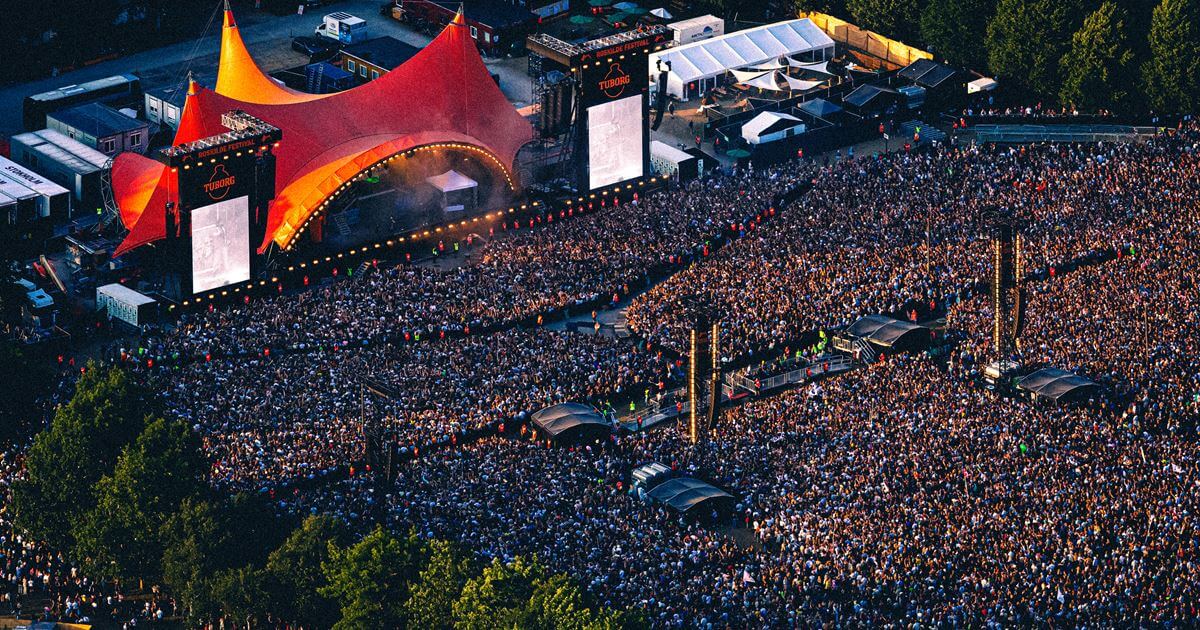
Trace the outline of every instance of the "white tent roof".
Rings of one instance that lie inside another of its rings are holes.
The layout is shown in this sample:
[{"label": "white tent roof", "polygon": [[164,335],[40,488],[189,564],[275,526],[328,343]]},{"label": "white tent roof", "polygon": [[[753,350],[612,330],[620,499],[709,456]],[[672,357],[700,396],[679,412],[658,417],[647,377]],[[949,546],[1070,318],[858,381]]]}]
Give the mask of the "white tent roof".
[{"label": "white tent roof", "polygon": [[785,74],[780,73],[782,77],[786,82],[791,90],[807,91],[821,85],[822,81],[814,81],[797,79],[790,77]]},{"label": "white tent roof", "polygon": [[741,83],[748,86],[763,89],[781,91],[776,80],[776,72],[772,71]]},{"label": "white tent roof", "polygon": [[686,161],[692,157],[690,154],[657,140],[652,140],[650,147],[651,155],[660,157],[671,161],[677,164]]},{"label": "white tent roof", "polygon": [[732,69],[728,71],[733,75],[738,83],[745,83],[753,80],[765,75],[768,71],[762,71],[756,70],[748,71],[734,70]]},{"label": "white tent roof", "polygon": [[968,93],[974,93],[993,90],[997,87],[997,82],[993,79],[985,77],[971,81],[967,85],[967,89]]},{"label": "white tent roof", "polygon": [[664,19],[671,19],[674,17],[664,8],[658,8],[651,10],[651,14],[657,17]]},{"label": "white tent roof", "polygon": [[137,306],[156,302],[153,298],[118,283],[113,283],[98,287],[97,293],[110,296],[126,304]]},{"label": "white tent roof", "polygon": [[832,74],[828,68],[828,61],[814,62],[801,62],[789,58],[785,58],[785,62],[790,66],[800,68],[807,71],[815,72],[825,74]]},{"label": "white tent roof", "polygon": [[785,66],[777,59],[773,59],[767,62],[759,64],[756,64],[755,69],[760,70],[772,70],[782,68]]},{"label": "white tent roof", "polygon": [[742,134],[744,138],[756,137],[762,132],[781,120],[795,121],[798,125],[801,123],[800,119],[785,113],[766,111],[757,115],[742,127]]},{"label": "white tent roof", "polygon": [[716,76],[727,70],[764,64],[785,55],[793,55],[833,47],[833,40],[808,19],[797,19],[753,28],[664,50],[651,55],[650,67],[655,69],[657,59],[671,61],[671,72],[675,74],[684,82],[689,82],[702,78]]},{"label": "white tent roof", "polygon": [[476,181],[454,170],[449,170],[444,173],[426,178],[425,181],[437,188],[444,193],[470,188],[479,186]]}]

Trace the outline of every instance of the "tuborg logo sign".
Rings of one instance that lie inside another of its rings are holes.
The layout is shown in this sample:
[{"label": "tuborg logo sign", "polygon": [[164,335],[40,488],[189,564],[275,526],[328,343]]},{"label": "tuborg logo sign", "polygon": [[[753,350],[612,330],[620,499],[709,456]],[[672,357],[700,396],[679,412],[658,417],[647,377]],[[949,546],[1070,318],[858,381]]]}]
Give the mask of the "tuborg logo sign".
[{"label": "tuborg logo sign", "polygon": [[212,200],[219,201],[225,198],[236,183],[236,177],[228,173],[224,164],[216,165],[208,182],[202,185],[204,190]]},{"label": "tuborg logo sign", "polygon": [[620,64],[615,62],[610,65],[608,73],[598,84],[600,90],[610,99],[615,99],[623,94],[625,88],[631,83],[631,77],[625,72],[621,68]]}]

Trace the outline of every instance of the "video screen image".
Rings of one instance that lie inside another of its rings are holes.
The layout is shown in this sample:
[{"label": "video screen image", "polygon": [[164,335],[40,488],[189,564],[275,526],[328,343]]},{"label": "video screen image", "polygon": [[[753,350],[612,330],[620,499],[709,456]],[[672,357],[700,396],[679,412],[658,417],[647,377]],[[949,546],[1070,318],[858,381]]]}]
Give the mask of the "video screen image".
[{"label": "video screen image", "polygon": [[250,255],[248,207],[248,196],[244,196],[192,210],[192,275],[193,293],[198,293],[249,280],[250,276]]},{"label": "video screen image", "polygon": [[643,119],[642,98],[640,94],[588,108],[589,166],[589,188],[594,189],[643,176]]}]

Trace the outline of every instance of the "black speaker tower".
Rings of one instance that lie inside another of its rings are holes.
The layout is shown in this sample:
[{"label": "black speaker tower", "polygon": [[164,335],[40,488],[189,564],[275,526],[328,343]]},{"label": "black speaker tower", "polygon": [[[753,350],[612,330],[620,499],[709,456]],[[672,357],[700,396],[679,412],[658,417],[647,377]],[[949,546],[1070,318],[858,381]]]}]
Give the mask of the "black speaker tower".
[{"label": "black speaker tower", "polygon": [[718,416],[721,393],[720,315],[716,310],[693,296],[684,300],[681,305],[690,325],[688,354],[687,393],[689,404],[687,430],[689,439],[693,445],[706,440]]}]

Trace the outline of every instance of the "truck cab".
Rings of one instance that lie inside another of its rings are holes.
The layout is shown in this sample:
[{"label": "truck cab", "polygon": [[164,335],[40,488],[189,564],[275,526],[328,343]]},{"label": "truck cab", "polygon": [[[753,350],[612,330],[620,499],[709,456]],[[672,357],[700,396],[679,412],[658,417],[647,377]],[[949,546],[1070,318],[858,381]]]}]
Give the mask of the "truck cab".
[{"label": "truck cab", "polygon": [[367,40],[367,24],[365,20],[344,12],[336,12],[324,16],[322,23],[315,28],[314,35],[337,41],[343,44],[352,44]]}]

